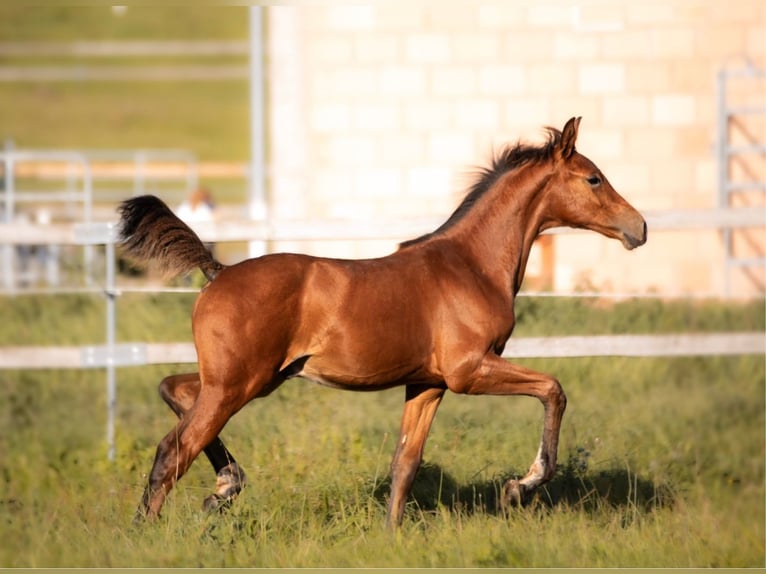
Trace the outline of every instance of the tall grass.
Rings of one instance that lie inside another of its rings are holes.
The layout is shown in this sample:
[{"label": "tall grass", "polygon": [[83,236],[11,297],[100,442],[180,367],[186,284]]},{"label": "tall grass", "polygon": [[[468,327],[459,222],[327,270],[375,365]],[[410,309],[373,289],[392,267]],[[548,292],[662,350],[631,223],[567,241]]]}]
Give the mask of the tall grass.
[{"label": "tall grass", "polygon": [[[403,399],[401,389],[366,394],[344,393],[294,379],[264,400],[255,401],[230,421],[222,436],[248,472],[249,485],[227,514],[204,515],[199,506],[213,487],[215,476],[201,457],[170,495],[159,521],[135,526],[131,522],[158,440],[174,425],[174,417],[155,394],[161,376],[185,368],[175,365],[119,369],[117,459],[106,461],[104,376],[100,371],[0,371],[0,567],[507,567],[714,567],[764,566],[764,488],[764,356],[661,359],[597,358],[523,361],[531,367],[555,374],[566,388],[569,404],[562,430],[559,473],[526,507],[504,515],[495,504],[504,479],[526,472],[540,440],[542,409],[534,399],[447,395],[436,418],[401,532],[392,535],[383,529],[390,463]],[[687,329],[763,330],[763,301],[742,305],[630,302],[603,308],[586,301],[528,301],[526,310],[521,301],[518,333],[607,332]],[[86,297],[46,299],[20,297],[0,300],[3,317],[0,344],[99,342],[102,301]],[[188,336],[189,297],[169,296],[132,296],[121,301],[120,340],[179,340]]]}]

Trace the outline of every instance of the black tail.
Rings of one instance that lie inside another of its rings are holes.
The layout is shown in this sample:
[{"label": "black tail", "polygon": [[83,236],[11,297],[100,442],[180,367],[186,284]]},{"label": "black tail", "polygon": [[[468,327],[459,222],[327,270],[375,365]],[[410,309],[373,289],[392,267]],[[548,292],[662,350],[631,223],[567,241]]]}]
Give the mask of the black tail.
[{"label": "black tail", "polygon": [[145,195],[126,200],[120,204],[118,211],[120,215],[119,238],[123,253],[130,259],[139,264],[154,263],[166,277],[172,277],[189,272],[195,268],[200,268],[210,282],[225,266],[214,258],[193,230],[177,217],[164,202],[155,196]]}]

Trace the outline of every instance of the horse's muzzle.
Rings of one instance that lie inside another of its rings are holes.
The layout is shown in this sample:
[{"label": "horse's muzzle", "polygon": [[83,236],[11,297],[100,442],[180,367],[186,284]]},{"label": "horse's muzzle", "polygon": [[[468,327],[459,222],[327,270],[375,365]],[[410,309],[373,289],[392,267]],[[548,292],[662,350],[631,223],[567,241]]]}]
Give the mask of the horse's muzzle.
[{"label": "horse's muzzle", "polygon": [[640,231],[635,235],[629,232],[623,231],[622,243],[626,249],[631,250],[643,245],[647,240],[647,226],[645,221],[643,219]]}]

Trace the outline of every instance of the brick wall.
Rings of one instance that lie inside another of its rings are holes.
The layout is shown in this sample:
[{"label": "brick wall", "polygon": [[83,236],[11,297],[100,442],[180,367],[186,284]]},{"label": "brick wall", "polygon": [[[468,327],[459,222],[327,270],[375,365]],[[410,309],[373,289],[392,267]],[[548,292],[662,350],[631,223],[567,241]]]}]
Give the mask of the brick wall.
[{"label": "brick wall", "polygon": [[[494,147],[517,139],[540,140],[542,125],[561,126],[570,116],[583,115],[578,148],[601,167],[615,187],[640,210],[717,205],[716,120],[715,75],[720,68],[742,68],[746,59],[762,68],[766,65],[766,3],[759,0],[649,2],[380,2],[368,5],[337,3],[267,8],[271,190],[274,212],[281,217],[408,217],[450,213],[466,190],[472,167],[485,164]],[[719,232],[651,233],[648,244],[629,254],[617,243],[594,235],[558,236],[551,241],[550,285],[559,291],[588,286],[610,291],[722,293],[724,286],[722,241]],[[278,246],[328,255],[355,257],[385,254],[395,248],[395,242],[345,242]],[[765,104],[764,82],[752,82],[734,94],[738,101]],[[740,273],[732,279],[738,294],[756,293],[764,271],[758,268],[755,280]],[[764,170],[762,156],[749,160],[748,171]],[[764,237],[761,232],[753,240],[762,253]],[[531,267],[538,269],[543,256],[536,254]],[[765,139],[762,124],[755,130],[762,143]]]}]

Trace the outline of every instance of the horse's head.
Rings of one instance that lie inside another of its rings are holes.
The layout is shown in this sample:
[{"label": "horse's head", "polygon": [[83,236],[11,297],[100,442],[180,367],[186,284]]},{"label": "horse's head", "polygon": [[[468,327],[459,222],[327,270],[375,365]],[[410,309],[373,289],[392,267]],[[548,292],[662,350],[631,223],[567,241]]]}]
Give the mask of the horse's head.
[{"label": "horse's head", "polygon": [[553,154],[554,174],[548,186],[549,200],[549,213],[552,219],[546,227],[563,226],[589,229],[608,237],[619,239],[628,250],[644,244],[647,238],[647,230],[645,221],[639,212],[617,193],[597,166],[590,160],[574,149],[581,117],[569,119],[564,127]]}]

